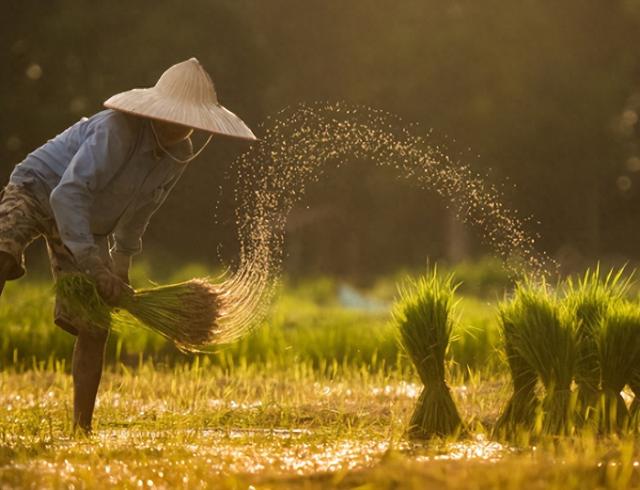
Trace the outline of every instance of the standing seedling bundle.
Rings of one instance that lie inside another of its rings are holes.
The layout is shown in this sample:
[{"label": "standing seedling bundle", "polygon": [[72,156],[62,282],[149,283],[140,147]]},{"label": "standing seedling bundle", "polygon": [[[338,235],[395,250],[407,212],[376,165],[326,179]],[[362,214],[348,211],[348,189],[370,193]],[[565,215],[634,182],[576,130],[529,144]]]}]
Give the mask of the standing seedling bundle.
[{"label": "standing seedling bundle", "polygon": [[173,341],[180,350],[196,351],[212,343],[219,343],[226,340],[224,329],[219,328],[219,320],[223,312],[224,296],[216,286],[204,279],[195,279],[182,283],[136,290],[131,294],[121,296],[118,308],[127,311],[127,316],[105,304],[97,293],[95,286],[87,277],[81,274],[70,274],[62,277],[57,281],[56,288],[58,293],[66,302],[74,313],[95,327],[105,329],[133,324],[139,324],[156,332]]},{"label": "standing seedling bundle", "polygon": [[569,434],[573,431],[574,421],[574,401],[571,387],[575,371],[577,352],[574,322],[567,313],[554,293],[550,291],[546,283],[536,284],[525,282],[518,285],[509,312],[512,328],[505,329],[506,345],[511,345],[516,355],[537,374],[545,389],[545,394],[542,403],[543,415],[541,431],[548,434]]},{"label": "standing seedling bundle", "polygon": [[533,429],[539,401],[535,391],[538,379],[537,374],[516,349],[513,343],[517,325],[517,316],[520,306],[514,301],[512,302],[503,302],[500,306],[500,324],[504,348],[512,380],[513,392],[496,424],[494,432],[500,437],[514,436],[520,430],[528,431]]},{"label": "standing seedling bundle", "polygon": [[627,303],[615,308],[604,318],[597,342],[598,356],[601,372],[600,425],[602,431],[607,432],[619,431],[628,427],[629,419],[629,413],[621,393],[625,386],[633,383],[634,371],[640,363],[640,310],[638,306]]},{"label": "standing seedling bundle", "polygon": [[448,347],[454,320],[452,315],[455,288],[452,277],[440,278],[435,268],[415,281],[409,281],[400,288],[400,297],[393,310],[393,318],[398,328],[401,344],[412,360],[424,386],[411,418],[408,431],[410,437],[421,439],[454,434],[460,430],[462,423],[458,412],[445,378],[445,355]]},{"label": "standing seedling bundle", "polygon": [[580,416],[586,421],[590,419],[598,402],[602,375],[600,362],[598,354],[598,343],[603,322],[611,311],[620,305],[630,286],[631,276],[623,278],[624,268],[616,272],[612,269],[603,279],[598,265],[594,270],[587,270],[583,277],[575,281],[571,278],[567,280],[565,301],[576,321],[576,334],[578,346],[578,357],[576,365],[576,383],[578,387],[578,403]]},{"label": "standing seedling bundle", "polygon": [[634,395],[634,398],[629,408],[629,414],[631,423],[631,427],[632,426],[637,428],[640,422],[640,367],[637,365],[633,367],[630,380],[629,381],[629,386]]}]

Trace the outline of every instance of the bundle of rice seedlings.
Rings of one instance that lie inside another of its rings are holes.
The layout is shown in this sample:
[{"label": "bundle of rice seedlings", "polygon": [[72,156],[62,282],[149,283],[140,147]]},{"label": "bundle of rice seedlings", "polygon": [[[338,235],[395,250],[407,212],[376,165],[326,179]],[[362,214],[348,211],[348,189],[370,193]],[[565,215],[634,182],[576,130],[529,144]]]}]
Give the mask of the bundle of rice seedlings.
[{"label": "bundle of rice seedlings", "polygon": [[598,356],[601,372],[600,427],[603,432],[612,432],[625,429],[629,423],[629,412],[621,394],[625,386],[633,383],[635,370],[640,362],[640,307],[626,303],[612,310],[603,321],[597,344],[598,348]]},{"label": "bundle of rice seedlings", "polygon": [[513,349],[522,360],[535,371],[545,388],[545,394],[542,401],[543,417],[541,431],[547,434],[569,434],[573,431],[575,402],[571,387],[575,371],[577,356],[576,339],[574,323],[555,296],[544,282],[537,284],[526,282],[517,286],[513,305],[510,311],[510,318],[514,327],[508,331]]},{"label": "bundle of rice seedlings", "polygon": [[57,295],[66,303],[66,307],[84,323],[89,327],[97,329],[108,329],[111,325],[112,308],[103,301],[96,288],[93,282],[87,279],[87,277],[81,274],[68,274],[59,278],[56,283],[55,287]]},{"label": "bundle of rice seedlings", "polygon": [[424,386],[415,408],[409,424],[408,433],[411,438],[426,439],[436,436],[448,436],[456,433],[461,429],[462,423],[454,401],[445,379],[445,358],[454,322],[452,314],[455,288],[452,276],[440,278],[435,268],[424,276],[414,280],[410,280],[400,287],[400,298],[394,306],[392,314],[398,329],[401,344],[412,360]]},{"label": "bundle of rice seedlings", "polygon": [[605,277],[601,276],[599,265],[593,270],[587,270],[584,275],[575,282],[571,277],[566,281],[565,300],[569,309],[577,320],[576,329],[578,352],[575,381],[578,387],[578,401],[579,411],[584,421],[588,420],[594,412],[599,399],[601,376],[601,371],[598,355],[598,340],[602,322],[606,317],[609,310],[620,303],[629,290],[632,275],[624,277],[624,267],[615,272],[612,268]]},{"label": "bundle of rice seedlings", "polygon": [[637,429],[640,423],[640,366],[637,365],[633,367],[631,376],[628,385],[635,396],[629,408],[630,426]]},{"label": "bundle of rice seedlings", "polygon": [[120,306],[143,324],[175,342],[177,346],[189,350],[193,350],[214,342],[218,332],[217,323],[221,308],[221,297],[217,288],[205,279],[193,279],[188,281],[176,284],[136,290],[133,295],[127,295],[123,297]]},{"label": "bundle of rice seedlings", "polygon": [[77,315],[99,328],[106,328],[131,325],[131,316],[141,325],[154,331],[173,341],[179,349],[186,351],[197,351],[209,344],[219,341],[218,321],[221,315],[224,297],[216,286],[205,279],[195,279],[177,284],[135,290],[134,294],[121,296],[118,307],[127,312],[130,316],[124,315],[105,304],[97,292],[94,283],[83,274],[69,274],[60,278],[56,285],[57,293],[61,295]]},{"label": "bundle of rice seedlings", "polygon": [[494,432],[498,437],[507,438],[517,435],[520,430],[528,431],[533,429],[539,405],[539,400],[536,394],[536,388],[538,380],[537,374],[515,348],[513,344],[517,326],[513,319],[514,315],[518,310],[518,306],[514,300],[500,304],[500,325],[504,349],[512,380],[513,393],[502,412],[496,424]]}]

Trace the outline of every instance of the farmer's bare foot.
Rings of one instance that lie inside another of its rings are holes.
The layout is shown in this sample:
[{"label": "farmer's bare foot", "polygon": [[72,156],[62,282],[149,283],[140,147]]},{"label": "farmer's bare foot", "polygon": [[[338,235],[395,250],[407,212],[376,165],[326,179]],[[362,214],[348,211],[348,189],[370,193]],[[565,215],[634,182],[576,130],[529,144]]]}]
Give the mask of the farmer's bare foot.
[{"label": "farmer's bare foot", "polygon": [[87,433],[91,432],[92,420],[98,388],[102,374],[104,354],[108,333],[97,333],[82,331],[78,334],[74,349],[72,367],[74,387],[74,429],[79,429]]}]

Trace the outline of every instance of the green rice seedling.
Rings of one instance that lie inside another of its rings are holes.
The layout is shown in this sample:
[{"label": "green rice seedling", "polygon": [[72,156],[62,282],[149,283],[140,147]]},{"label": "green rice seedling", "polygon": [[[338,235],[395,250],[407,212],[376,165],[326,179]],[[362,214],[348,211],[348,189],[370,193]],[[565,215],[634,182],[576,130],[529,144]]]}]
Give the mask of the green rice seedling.
[{"label": "green rice seedling", "polygon": [[633,400],[629,408],[630,424],[631,427],[638,428],[640,424],[640,370],[638,366],[634,366],[628,385],[634,395]]},{"label": "green rice seedling", "polygon": [[640,360],[637,360],[632,367],[630,378],[628,382],[628,385],[634,395],[633,400],[629,408],[630,420],[630,425],[636,429],[640,428]]},{"label": "green rice seedling", "polygon": [[133,295],[124,296],[120,306],[143,324],[164,336],[174,341],[178,347],[189,351],[196,350],[216,341],[219,330],[217,324],[221,308],[221,297],[215,286],[203,279],[193,279],[188,281],[176,284],[136,290]]},{"label": "green rice seedling", "polygon": [[448,386],[445,379],[445,356],[449,343],[453,326],[454,287],[452,275],[440,278],[435,267],[424,276],[414,280],[410,280],[400,287],[400,297],[393,309],[393,317],[398,329],[401,344],[412,360],[424,386],[411,418],[408,431],[410,438],[425,439],[437,436],[447,436],[457,433],[461,428],[462,422]]},{"label": "green rice seedling", "polygon": [[64,300],[70,310],[81,320],[88,326],[101,329],[108,329],[111,325],[111,312],[112,308],[103,301],[96,288],[94,283],[81,274],[66,274],[56,281],[55,287],[57,295]]},{"label": "green rice seedling", "polygon": [[578,355],[575,380],[578,387],[578,400],[579,412],[584,421],[588,420],[594,411],[599,399],[601,376],[601,372],[598,356],[598,340],[601,326],[609,311],[621,302],[627,294],[631,284],[632,273],[625,278],[623,267],[617,271],[612,269],[603,277],[598,266],[592,270],[587,270],[584,275],[576,280],[569,278],[566,283],[565,292],[565,300],[568,308],[577,320],[576,333],[578,349]]},{"label": "green rice seedling", "polygon": [[604,318],[597,344],[598,348],[598,358],[601,370],[600,426],[603,432],[611,432],[623,430],[629,425],[629,413],[621,393],[625,386],[633,382],[635,368],[640,362],[640,308],[634,304],[626,303],[615,308]]},{"label": "green rice seedling", "polygon": [[541,429],[543,433],[560,435],[573,433],[575,400],[571,389],[577,358],[575,323],[565,310],[556,296],[544,282],[536,284],[525,282],[518,284],[510,313],[513,329],[506,332],[510,337],[510,342],[514,350],[521,359],[536,372],[545,389],[545,395],[542,402],[543,416]]},{"label": "green rice seedling", "polygon": [[156,332],[173,341],[180,350],[196,351],[207,345],[218,341],[221,333],[217,327],[217,321],[222,311],[222,297],[214,285],[203,279],[196,279],[172,285],[140,289],[129,295],[124,295],[120,298],[118,308],[126,311],[128,315],[105,304],[97,292],[94,283],[83,274],[70,274],[62,277],[57,281],[56,290],[67,302],[74,312],[97,327],[107,329],[111,327],[128,326],[132,324],[139,324]]},{"label": "green rice seedling", "polygon": [[530,431],[534,426],[539,406],[539,401],[536,391],[538,380],[537,374],[515,348],[514,343],[515,330],[518,324],[513,321],[519,310],[519,306],[516,301],[505,301],[500,306],[500,324],[504,349],[511,376],[513,388],[513,393],[503,410],[495,426],[494,433],[503,439],[515,436],[521,430]]}]

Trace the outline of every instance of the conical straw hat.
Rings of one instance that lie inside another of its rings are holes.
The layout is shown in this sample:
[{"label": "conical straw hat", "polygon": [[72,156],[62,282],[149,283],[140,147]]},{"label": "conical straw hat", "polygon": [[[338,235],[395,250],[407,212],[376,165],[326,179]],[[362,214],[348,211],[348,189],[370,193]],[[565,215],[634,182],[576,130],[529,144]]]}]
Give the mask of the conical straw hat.
[{"label": "conical straw hat", "polygon": [[153,88],[134,89],[114,95],[103,103],[105,107],[141,116],[174,123],[209,132],[252,140],[258,139],[240,118],[219,104],[212,80],[196,58],[191,59],[174,65],[164,72]]}]

